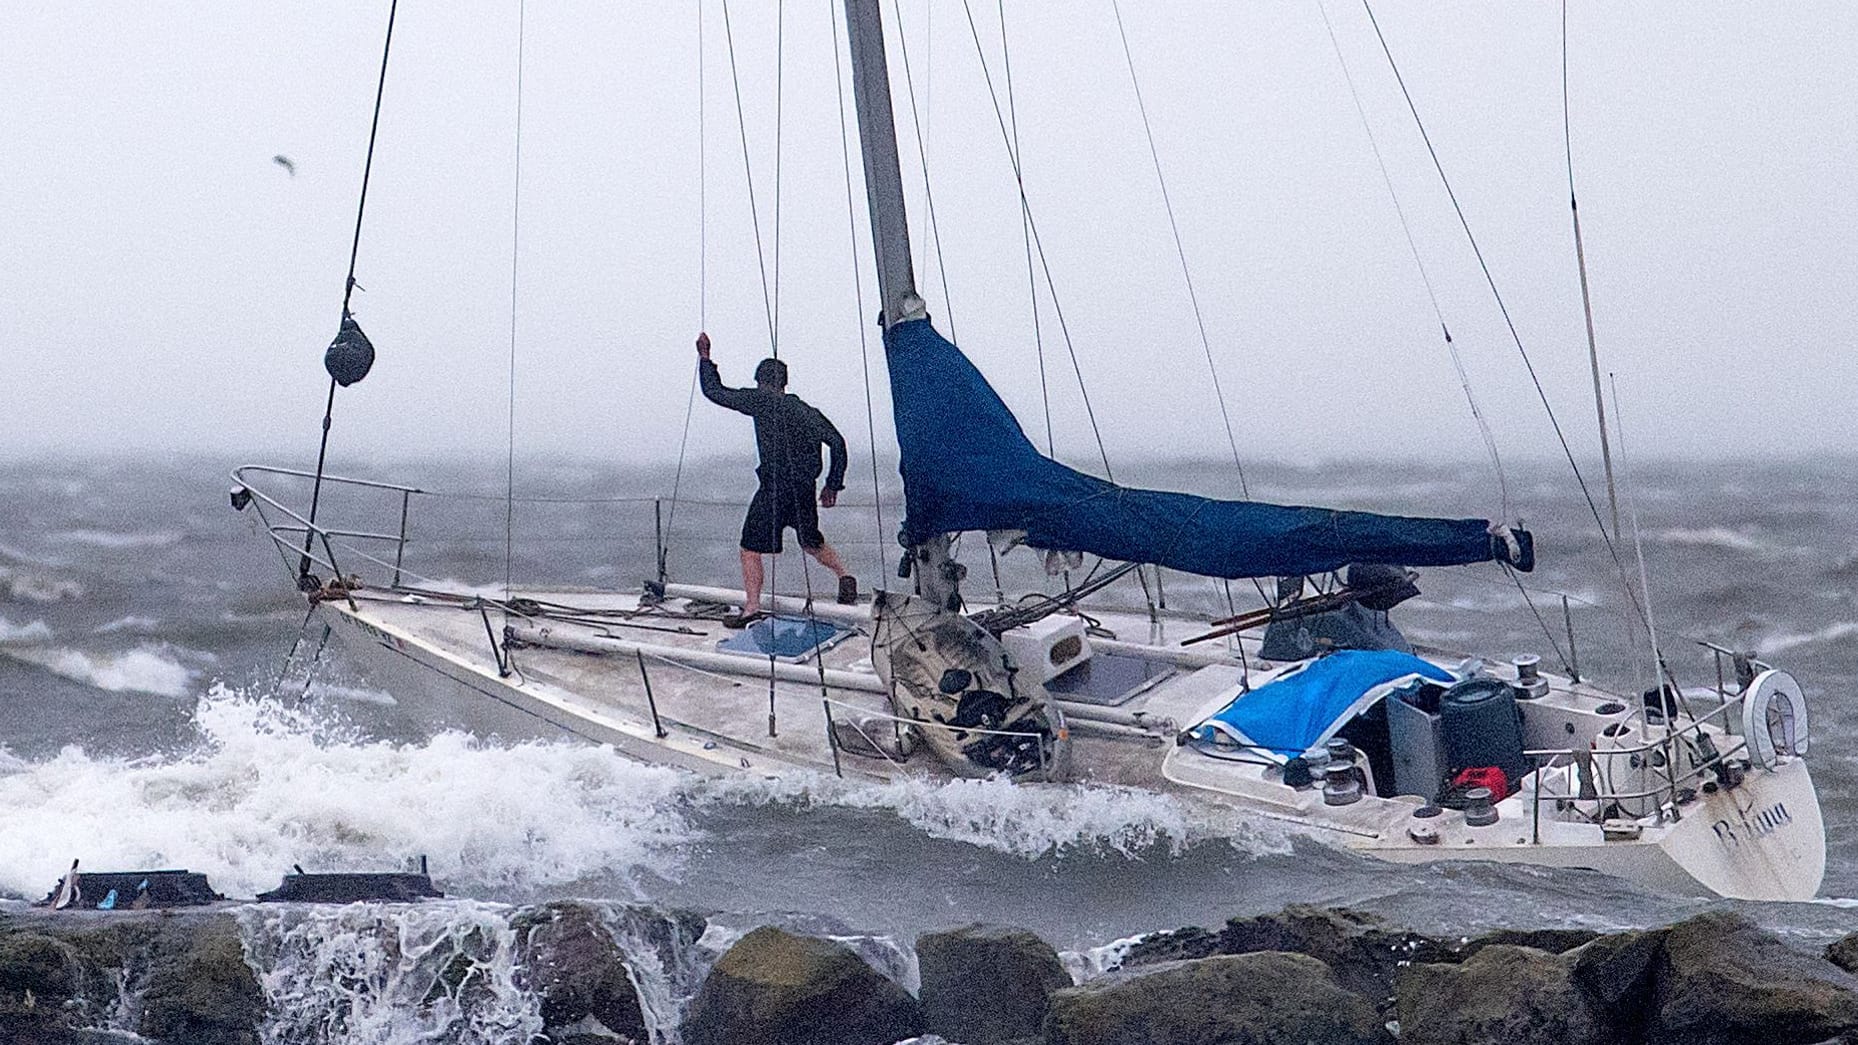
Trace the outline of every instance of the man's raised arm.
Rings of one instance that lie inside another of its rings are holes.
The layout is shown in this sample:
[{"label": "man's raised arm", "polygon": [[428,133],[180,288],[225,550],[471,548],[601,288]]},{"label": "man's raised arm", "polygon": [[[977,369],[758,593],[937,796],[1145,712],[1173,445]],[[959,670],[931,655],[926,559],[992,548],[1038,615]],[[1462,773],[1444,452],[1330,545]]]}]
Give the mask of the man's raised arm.
[{"label": "man's raised arm", "polygon": [[706,333],[699,333],[696,343],[699,360],[699,383],[704,397],[721,406],[753,416],[751,390],[730,388],[722,383],[718,369],[710,357],[710,341]]}]

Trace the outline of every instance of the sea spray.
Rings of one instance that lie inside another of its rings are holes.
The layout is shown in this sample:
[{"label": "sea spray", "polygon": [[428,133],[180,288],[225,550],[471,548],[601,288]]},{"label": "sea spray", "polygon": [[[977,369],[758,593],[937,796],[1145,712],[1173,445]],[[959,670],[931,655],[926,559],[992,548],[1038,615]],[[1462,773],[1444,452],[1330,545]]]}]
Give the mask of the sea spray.
[{"label": "sea spray", "polygon": [[692,922],[692,916],[661,912],[653,908],[635,905],[598,904],[604,925],[627,960],[627,970],[656,1045],[674,1041],[686,1008],[722,949],[713,945],[712,925]]},{"label": "sea spray", "polygon": [[1190,814],[1173,798],[1135,789],[1072,785],[1034,788],[1004,779],[903,779],[887,782],[850,782],[810,773],[790,773],[776,779],[721,778],[701,784],[701,795],[712,802],[748,805],[830,806],[891,812],[931,838],[967,843],[1031,859],[1100,847],[1128,856],[1156,849],[1172,853],[1189,838]]},{"label": "sea spray", "polygon": [[249,905],[237,911],[249,963],[257,970],[269,1004],[263,1040],[269,1045],[405,1045],[436,1041],[469,1045],[496,1045],[528,1041],[544,1029],[537,1001],[517,983],[517,941],[504,905],[445,900],[419,905],[350,905],[326,908]]},{"label": "sea spray", "polygon": [[31,664],[69,680],[110,692],[134,692],[166,697],[184,697],[192,690],[195,671],[178,661],[173,651],[160,646],[146,645],[117,652],[99,652],[45,645],[8,646],[0,653],[22,662]]},{"label": "sea spray", "polygon": [[450,731],[411,744],[359,739],[340,721],[249,699],[217,686],[195,708],[200,741],[190,750],[138,760],[94,756],[73,745],[44,761],[10,762],[0,776],[0,893],[36,898],[74,856],[93,867],[181,866],[207,873],[223,893],[245,897],[272,886],[293,863],[317,870],[375,870],[424,853],[443,882],[515,896],[596,878],[623,892],[638,874],[670,874],[694,832],[675,801],[686,775],[626,760],[608,748],[569,742],[498,745]]}]

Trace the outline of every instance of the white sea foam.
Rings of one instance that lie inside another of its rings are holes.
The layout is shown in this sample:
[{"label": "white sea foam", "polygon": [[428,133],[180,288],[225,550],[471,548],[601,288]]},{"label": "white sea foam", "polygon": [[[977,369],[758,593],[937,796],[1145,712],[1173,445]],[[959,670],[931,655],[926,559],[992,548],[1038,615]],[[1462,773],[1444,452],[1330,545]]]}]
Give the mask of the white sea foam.
[{"label": "white sea foam", "polygon": [[1088,980],[1121,967],[1131,950],[1149,934],[1143,933],[1115,940],[1108,943],[1078,951],[1062,951],[1059,957],[1074,984],[1081,984]]},{"label": "white sea foam", "polygon": [[39,603],[50,603],[81,598],[85,590],[76,581],[36,571],[0,564],[0,599]]},{"label": "white sea foam", "polygon": [[1138,789],[1076,785],[1028,786],[1002,779],[904,780],[882,783],[852,783],[810,774],[792,774],[776,779],[725,778],[701,784],[703,795],[721,801],[831,806],[889,811],[932,838],[963,842],[1028,858],[1035,858],[1099,847],[1130,856],[1161,848],[1175,853],[1195,835],[1192,813],[1174,798]]},{"label": "white sea foam", "polygon": [[0,643],[38,642],[48,640],[52,634],[50,628],[41,620],[35,620],[23,625],[17,625],[0,615]]},{"label": "white sea foam", "polygon": [[471,1045],[529,1041],[543,1029],[537,997],[522,988],[516,974],[518,943],[504,906],[463,901],[447,901],[410,906],[359,904],[319,908],[248,906],[236,912],[247,952],[261,970],[261,983],[269,1000],[264,1039],[279,1042],[344,1042],[393,1045],[440,1041]]},{"label": "white sea foam", "polygon": [[327,681],[319,678],[314,681],[309,690],[309,696],[316,698],[388,707],[395,706],[398,702],[394,696],[383,690],[371,687],[351,685]]},{"label": "white sea foam", "polygon": [[320,719],[255,703],[217,688],[196,709],[196,723],[206,741],[194,752],[133,761],[92,755],[73,747],[0,776],[0,892],[37,896],[74,856],[93,867],[182,866],[209,874],[221,892],[246,897],[271,886],[294,863],[321,870],[358,870],[400,865],[410,855],[427,854],[435,874],[454,884],[519,891],[562,885],[601,875],[627,879],[637,872],[669,873],[677,863],[676,849],[695,834],[672,801],[687,778],[677,771],[631,763],[607,748],[556,742],[497,747],[451,732],[412,745],[346,739]]},{"label": "white sea foam", "polygon": [[1777,632],[1758,641],[1756,645],[1761,653],[1770,655],[1784,652],[1805,646],[1843,641],[1858,637],[1858,621],[1839,621],[1812,632]]},{"label": "white sea foam", "polygon": [[155,618],[141,615],[128,615],[109,622],[96,628],[96,634],[114,634],[119,633],[142,634],[152,633],[158,629],[161,622]]},{"label": "white sea foam", "polygon": [[1772,551],[1773,547],[1767,542],[1745,533],[1725,527],[1716,526],[1697,528],[1672,528],[1656,531],[1649,535],[1652,539],[1664,543],[1684,547],[1714,548],[1753,554],[1764,554]]},{"label": "white sea foam", "polygon": [[165,531],[142,533],[128,533],[95,529],[76,529],[55,534],[52,539],[58,542],[112,550],[171,547],[183,540],[183,535],[175,532]]},{"label": "white sea foam", "polygon": [[34,665],[71,680],[112,692],[140,692],[169,697],[184,696],[190,691],[195,673],[164,650],[146,646],[119,652],[95,653],[64,647],[28,645],[0,649],[0,654]]}]

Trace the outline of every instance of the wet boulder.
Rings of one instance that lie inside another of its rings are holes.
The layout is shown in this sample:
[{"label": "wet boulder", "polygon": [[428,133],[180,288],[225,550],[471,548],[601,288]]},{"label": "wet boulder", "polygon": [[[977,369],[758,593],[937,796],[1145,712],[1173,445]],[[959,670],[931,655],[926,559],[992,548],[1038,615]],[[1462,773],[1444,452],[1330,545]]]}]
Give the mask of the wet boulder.
[{"label": "wet boulder", "polygon": [[965,1045],[993,1045],[1038,1036],[1053,992],[1072,984],[1054,949],[1039,936],[1022,929],[974,925],[965,928],[920,936],[916,945],[921,980],[920,996],[925,1031]]},{"label": "wet boulder", "polygon": [[795,935],[771,926],[751,931],[720,957],[689,1005],[682,1030],[685,1045],[867,1045],[899,1041],[922,1033],[922,1014],[915,997],[871,967],[852,950],[833,941]]},{"label": "wet boulder", "polygon": [[1653,976],[1645,1040],[1652,1045],[1721,1045],[1758,1040],[1779,1045],[1816,1042],[1858,1033],[1858,977],[1824,959],[1798,951],[1739,915],[1712,911],[1664,929]]},{"label": "wet boulder", "polygon": [[81,976],[78,956],[71,946],[50,936],[32,932],[17,932],[0,936],[0,1045],[55,1040],[72,1016],[71,1004],[79,991]]},{"label": "wet boulder", "polygon": [[1455,949],[1464,957],[1468,958],[1482,949],[1494,945],[1504,945],[1530,948],[1552,954],[1564,954],[1590,943],[1604,935],[1596,930],[1568,928],[1537,928],[1533,929],[1497,929],[1470,939]]},{"label": "wet boulder", "polygon": [[1453,948],[1431,937],[1392,925],[1375,915],[1352,910],[1293,905],[1276,914],[1230,920],[1220,935],[1220,954],[1241,954],[1265,951],[1282,951],[1312,956],[1329,966],[1343,986],[1384,1006],[1392,998],[1397,971],[1412,963],[1452,962],[1457,956]]},{"label": "wet boulder", "polygon": [[174,1045],[257,1045],[266,1006],[263,991],[246,959],[237,923],[227,915],[199,919],[173,920],[164,924],[148,957],[147,976],[141,987],[139,1032],[146,1037]]},{"label": "wet boulder", "polygon": [[1573,959],[1536,949],[1502,944],[1488,944],[1460,964],[1419,964],[1403,969],[1398,978],[1397,999],[1401,1045],[1501,1045],[1529,1041],[1553,1041],[1569,1045],[1602,1045],[1615,1039],[1585,993],[1575,984]]},{"label": "wet boulder", "polygon": [[571,1028],[583,1033],[595,1030],[639,1042],[649,1041],[647,1021],[625,956],[597,909],[585,904],[559,901],[523,911],[511,922],[519,941],[519,983],[537,997],[545,1032],[552,1040],[563,1040]]},{"label": "wet boulder", "polygon": [[1858,932],[1847,935],[1827,946],[1823,955],[1827,960],[1848,972],[1858,973]]},{"label": "wet boulder", "polygon": [[1343,987],[1327,964],[1301,954],[1260,952],[1162,964],[1120,971],[1053,995],[1045,1026],[1046,1045],[1387,1045],[1393,1040],[1374,1008],[1364,997]]},{"label": "wet boulder", "polygon": [[1122,957],[1121,968],[1209,957],[1220,953],[1221,934],[1195,925],[1174,930],[1148,933],[1136,939],[1127,949]]}]

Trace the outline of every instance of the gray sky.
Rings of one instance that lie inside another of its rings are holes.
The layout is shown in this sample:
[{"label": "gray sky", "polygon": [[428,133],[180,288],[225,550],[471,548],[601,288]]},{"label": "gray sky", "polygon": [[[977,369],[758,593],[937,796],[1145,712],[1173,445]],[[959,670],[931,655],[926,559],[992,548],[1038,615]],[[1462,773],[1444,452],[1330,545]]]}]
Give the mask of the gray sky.
[{"label": "gray sky", "polygon": [[[387,2],[13,5],[0,38],[0,208],[0,385],[9,391],[3,451],[206,449],[310,457],[326,385],[320,354],[336,328]],[[1576,4],[1570,14],[1574,146],[1603,360],[1618,373],[1633,452],[1681,454],[1849,450],[1858,421],[1850,352],[1858,231],[1858,5]],[[1315,3],[1193,4],[1129,2],[1124,15],[1241,449],[1248,459],[1482,454],[1480,444]],[[719,3],[706,3],[707,164],[699,165],[697,6],[532,0],[527,10],[515,412],[518,450],[647,459],[676,455],[699,320],[699,185],[708,187],[708,326],[726,377],[742,383],[769,346]],[[357,313],[381,354],[372,377],[338,395],[332,462],[359,471],[373,455],[439,450],[501,456],[507,427],[517,5],[402,3],[360,258]],[[1026,185],[1112,460],[1227,451],[1107,0],[1080,4],[1007,3]],[[1563,165],[1557,4],[1412,4],[1387,1],[1375,10],[1563,422],[1584,458],[1596,454]],[[959,0],[903,0],[949,287],[930,258],[917,271],[941,330],[953,333],[1043,443],[1038,373],[1012,174]],[[829,10],[825,1],[786,4],[779,331],[795,386],[865,444],[858,334],[875,310],[860,183],[858,262],[850,254]],[[1507,456],[1543,456],[1557,449],[1359,4],[1327,6],[1467,367]],[[775,4],[740,0],[730,7],[764,243],[773,248]],[[1088,466],[1095,455],[1049,300],[1042,319],[1060,458]],[[929,237],[893,8],[885,4],[916,243]],[[699,402],[692,452],[746,452],[747,425]],[[974,12],[999,77],[996,9],[977,1]],[[889,400],[873,340],[881,441],[887,444]]]}]

